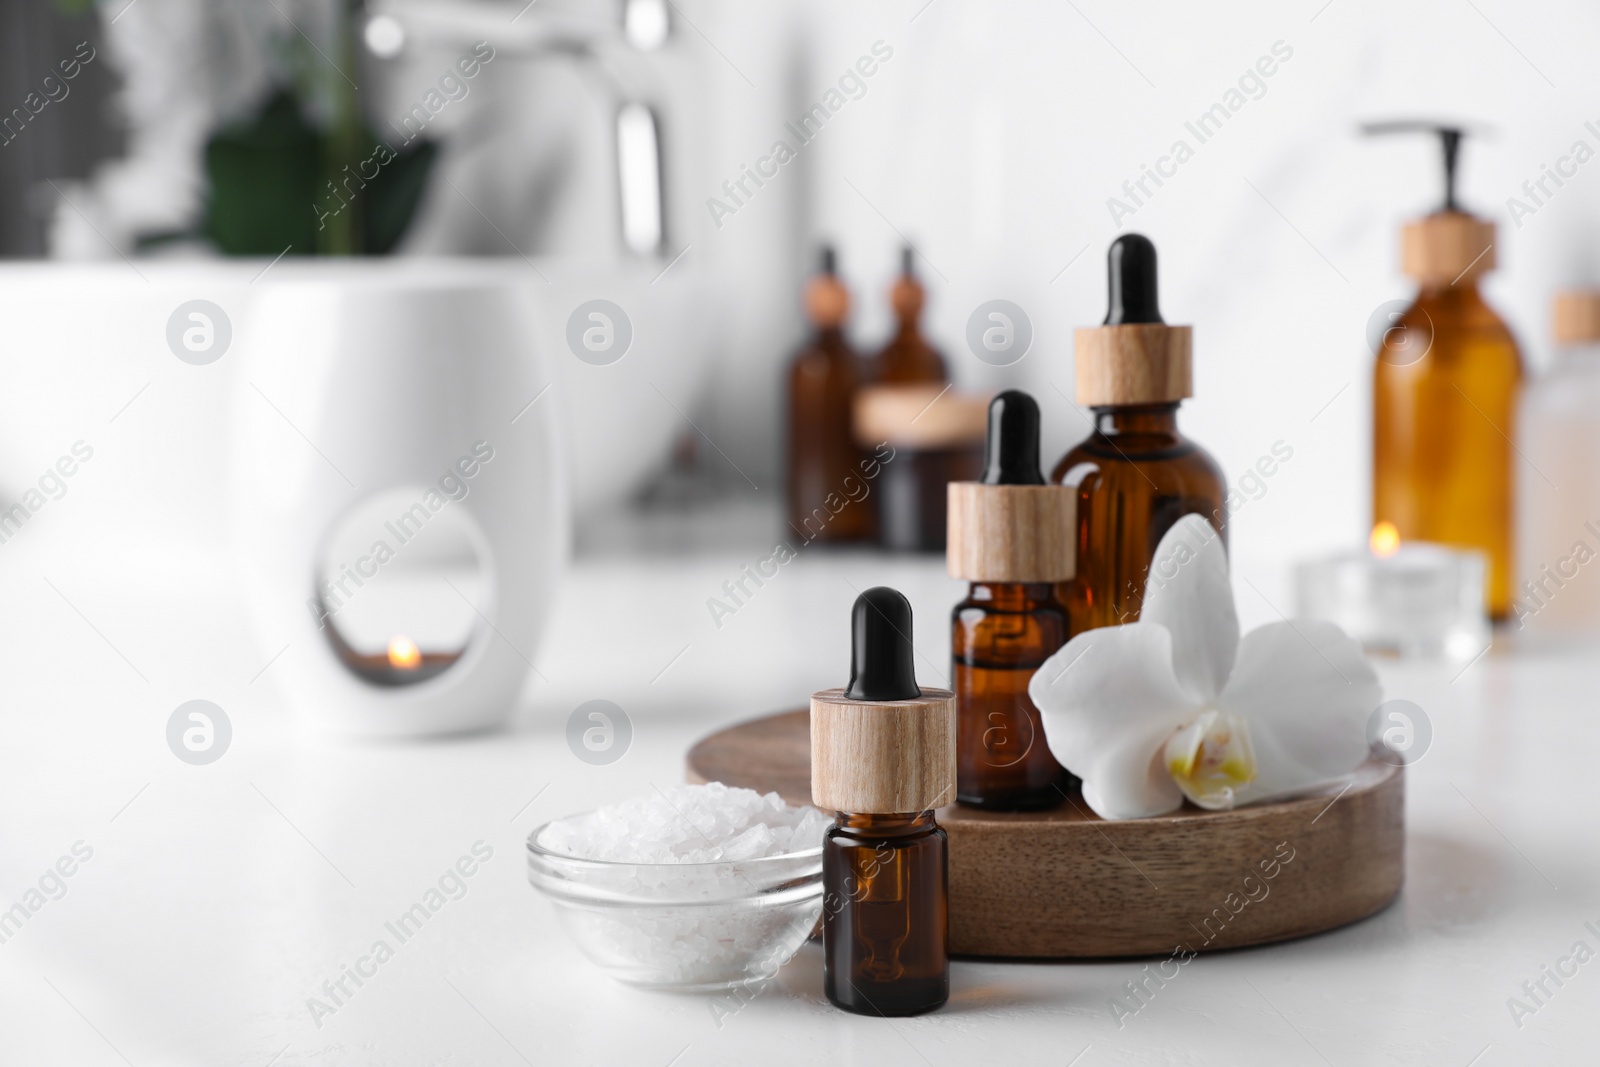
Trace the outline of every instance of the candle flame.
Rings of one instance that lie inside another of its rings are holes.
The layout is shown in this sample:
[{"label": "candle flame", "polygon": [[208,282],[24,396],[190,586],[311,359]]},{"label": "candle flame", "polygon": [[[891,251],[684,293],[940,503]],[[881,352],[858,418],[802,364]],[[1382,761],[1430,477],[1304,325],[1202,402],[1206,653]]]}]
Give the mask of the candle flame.
[{"label": "candle flame", "polygon": [[414,641],[403,635],[397,635],[390,640],[387,649],[387,657],[390,664],[398,670],[415,670],[421,663],[421,653]]},{"label": "candle flame", "polygon": [[1388,558],[1392,556],[1399,550],[1401,539],[1398,529],[1393,523],[1386,520],[1377,523],[1372,530],[1370,538],[1370,548],[1375,555],[1381,558]]}]

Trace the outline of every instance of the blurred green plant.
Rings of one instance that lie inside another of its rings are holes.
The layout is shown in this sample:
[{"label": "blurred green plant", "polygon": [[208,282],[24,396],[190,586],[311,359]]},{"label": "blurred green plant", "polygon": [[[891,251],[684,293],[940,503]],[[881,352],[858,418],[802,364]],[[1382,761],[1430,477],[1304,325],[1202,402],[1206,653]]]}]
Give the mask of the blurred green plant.
[{"label": "blurred green plant", "polygon": [[[195,232],[144,234],[137,243],[142,248],[199,237],[232,256],[325,255],[385,255],[397,246],[414,217],[440,149],[436,143],[421,137],[397,151],[381,140],[363,119],[355,85],[345,71],[360,71],[355,43],[364,0],[340,0],[331,49],[337,64],[297,31],[281,46],[279,59],[291,83],[274,91],[253,116],[215,129],[203,150],[203,166],[208,188],[202,217]],[[91,11],[101,0],[54,0],[60,10],[75,14]],[[321,125],[308,119],[308,113],[328,115]]]},{"label": "blurred green plant", "polygon": [[335,154],[334,138],[308,123],[293,93],[280,89],[253,118],[217,130],[206,146],[204,164],[210,188],[200,234],[228,256],[333,254],[387,255],[398,244],[417,209],[439,149],[435,143],[420,140],[396,152],[361,125],[354,154]]}]

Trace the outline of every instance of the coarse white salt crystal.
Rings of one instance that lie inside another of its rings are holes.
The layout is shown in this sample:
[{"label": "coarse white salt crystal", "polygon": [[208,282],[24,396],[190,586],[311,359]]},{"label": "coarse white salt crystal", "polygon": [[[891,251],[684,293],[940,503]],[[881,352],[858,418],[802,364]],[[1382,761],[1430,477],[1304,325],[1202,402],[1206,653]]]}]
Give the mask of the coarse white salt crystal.
[{"label": "coarse white salt crystal", "polygon": [[771,977],[813,930],[821,910],[821,842],[831,819],[813,807],[790,807],[777,794],[713,784],[674,787],[547,825],[535,840],[542,849],[565,856],[553,870],[530,858],[535,885],[556,889],[560,919],[592,959],[625,982],[693,988],[721,987]]},{"label": "coarse white salt crystal", "polygon": [[583,859],[642,864],[701,863],[758,859],[807,850],[819,846],[831,820],[814,807],[790,807],[774,792],[763,795],[753,790],[715,783],[674,786],[578,816],[550,823],[537,840],[541,848]]}]

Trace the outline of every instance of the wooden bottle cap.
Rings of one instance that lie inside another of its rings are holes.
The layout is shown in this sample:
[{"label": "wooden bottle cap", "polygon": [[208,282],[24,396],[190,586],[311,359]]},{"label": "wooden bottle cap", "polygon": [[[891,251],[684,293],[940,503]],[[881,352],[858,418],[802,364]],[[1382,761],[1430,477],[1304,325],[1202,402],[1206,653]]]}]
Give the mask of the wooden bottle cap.
[{"label": "wooden bottle cap", "polygon": [[956,702],[952,691],[922,687],[919,698],[889,701],[858,701],[847,698],[843,688],[829,689],[812,695],[810,720],[812,801],[821,809],[862,814],[898,814],[928,811],[954,802],[956,783]]},{"label": "wooden bottle cap", "polygon": [[853,403],[853,433],[859,443],[871,445],[881,442],[914,450],[938,450],[975,446],[983,441],[989,395],[961,393],[945,384],[871,385],[859,391]]},{"label": "wooden bottle cap", "polygon": [[1160,323],[1133,323],[1076,329],[1075,333],[1076,395],[1079,405],[1102,406],[1175,402],[1193,396],[1192,371],[1192,329],[1188,326],[1171,326]]},{"label": "wooden bottle cap", "polygon": [[1497,263],[1494,248],[1496,232],[1494,223],[1460,211],[1442,210],[1407,223],[1402,229],[1402,271],[1424,286],[1449,286],[1473,279],[1493,269]]},{"label": "wooden bottle cap", "polygon": [[947,563],[950,576],[961,580],[987,582],[1055,582],[1073,578],[1075,570],[1077,488],[1054,485],[989,485],[976,482],[952,482],[948,484],[947,529]]},{"label": "wooden bottle cap", "polygon": [[1558,344],[1585,344],[1600,341],[1600,290],[1570,290],[1558,293],[1554,299],[1552,310],[1552,336]]}]

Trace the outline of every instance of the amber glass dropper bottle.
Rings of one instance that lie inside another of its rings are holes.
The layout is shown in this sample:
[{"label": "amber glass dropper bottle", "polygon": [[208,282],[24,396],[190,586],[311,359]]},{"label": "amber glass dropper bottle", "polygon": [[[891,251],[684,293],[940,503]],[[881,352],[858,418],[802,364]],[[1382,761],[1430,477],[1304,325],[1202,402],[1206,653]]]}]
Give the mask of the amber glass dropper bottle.
[{"label": "amber glass dropper bottle", "polygon": [[1127,234],[1114,241],[1108,251],[1108,313],[1103,325],[1075,331],[1077,402],[1093,411],[1094,431],[1057,462],[1050,480],[1078,488],[1076,575],[1058,588],[1069,615],[1070,636],[1097,627],[1137,621],[1140,613],[1150,563],[1163,534],[1185,514],[1201,514],[1226,538],[1225,486],[1221,471],[1207,452],[1178,432],[1177,411],[1180,401],[1192,395],[1191,327],[1165,325],[1158,308],[1156,247],[1142,235]]},{"label": "amber glass dropper bottle", "polygon": [[948,561],[950,575],[970,582],[967,598],[955,607],[952,617],[953,686],[958,700],[957,799],[965,805],[996,810],[1035,810],[1058,806],[1074,783],[1073,776],[1058,764],[1046,743],[1039,714],[1027,691],[1034,672],[1067,641],[1067,617],[1052,584],[1074,576],[1075,491],[1045,484],[1039,461],[1040,408],[1028,393],[1012,390],[1000,393],[989,406],[984,474],[980,482],[950,483]]},{"label": "amber glass dropper bottle", "polygon": [[890,302],[897,324],[895,333],[875,359],[873,371],[874,381],[881,384],[942,384],[948,381],[948,371],[943,357],[924,337],[920,328],[920,316],[926,302],[926,291],[914,271],[914,250],[908,246],[903,248],[901,273],[890,291]]},{"label": "amber glass dropper bottle", "polygon": [[1524,366],[1510,329],[1481,296],[1477,280],[1495,266],[1495,224],[1460,209],[1454,188],[1462,129],[1415,122],[1393,122],[1366,126],[1366,133],[1427,132],[1440,137],[1444,166],[1444,200],[1438,210],[1403,227],[1401,268],[1420,285],[1416,300],[1384,331],[1376,355],[1373,383],[1373,522],[1391,522],[1404,540],[1423,540],[1479,550],[1488,556],[1487,610],[1494,620],[1508,616],[1512,598],[1515,411]]},{"label": "amber glass dropper bottle", "polygon": [[911,606],[897,590],[877,586],[859,595],[852,608],[852,669],[849,687],[814,693],[810,712],[812,796],[818,807],[837,812],[835,825],[825,835],[823,851],[824,992],[831,1002],[844,1010],[872,1016],[907,1016],[936,1009],[948,999],[948,878],[946,833],[936,823],[933,809],[952,801],[955,788],[955,700],[948,690],[919,688],[914,673]]},{"label": "amber glass dropper bottle", "polygon": [[[850,307],[850,295],[835,272],[835,257],[832,247],[822,248],[820,273],[809,281],[805,291],[805,311],[816,331],[810,341],[793,357],[788,374],[788,447],[787,508],[789,525],[802,540],[823,543],[858,542],[874,539],[876,532],[876,511],[854,499],[864,457],[852,434],[853,404],[862,379],[861,362],[842,332]],[[829,504],[847,500],[849,505],[830,510]]]}]

